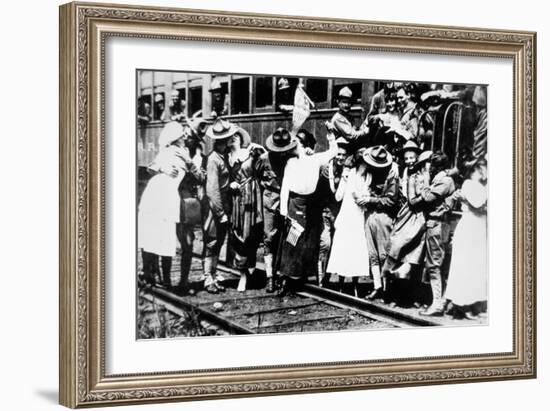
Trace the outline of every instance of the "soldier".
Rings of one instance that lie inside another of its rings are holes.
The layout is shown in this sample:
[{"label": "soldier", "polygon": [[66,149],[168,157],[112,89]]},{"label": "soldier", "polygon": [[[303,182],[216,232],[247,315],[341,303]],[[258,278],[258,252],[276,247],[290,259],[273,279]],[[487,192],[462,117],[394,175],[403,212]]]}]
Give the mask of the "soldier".
[{"label": "soldier", "polygon": [[386,259],[392,225],[399,206],[399,190],[397,164],[394,163],[391,154],[382,146],[376,146],[365,151],[363,158],[372,177],[369,194],[356,199],[357,204],[365,210],[365,230],[368,248],[370,268],[374,282],[374,290],[368,297],[369,299],[376,298],[383,286],[382,282],[381,269]]},{"label": "soldier", "polygon": [[227,233],[231,211],[230,174],[226,151],[228,146],[229,139],[234,135],[239,132],[239,128],[230,122],[218,118],[207,130],[206,135],[213,140],[213,149],[208,157],[207,164],[206,192],[209,208],[204,224],[205,236],[205,256],[204,260],[205,286],[206,291],[210,293],[216,293],[226,290],[216,275],[216,270],[220,251]]},{"label": "soldier", "polygon": [[213,117],[224,116],[228,114],[229,106],[229,96],[223,90],[220,82],[215,78],[211,83],[209,91],[212,95],[212,109],[211,116]]},{"label": "soldier", "polygon": [[339,110],[335,113],[330,122],[331,125],[336,138],[341,137],[345,138],[350,143],[350,149],[355,152],[354,148],[358,147],[364,142],[362,141],[370,132],[366,121],[358,129],[353,126],[353,119],[350,114],[352,103],[352,91],[347,87],[343,87],[339,92],[337,101]]},{"label": "soldier", "polygon": [[207,201],[204,192],[204,184],[206,180],[206,168],[207,158],[202,152],[200,144],[204,135],[203,129],[205,122],[197,119],[190,119],[185,130],[185,146],[189,152],[190,162],[186,173],[178,188],[181,200],[180,215],[180,221],[177,225],[177,235],[181,245],[180,281],[176,288],[177,291],[183,295],[189,292],[188,280],[193,253],[193,245],[195,237],[195,228],[204,221],[204,215],[208,207]]},{"label": "soldier", "polygon": [[445,302],[443,298],[443,282],[441,270],[445,257],[445,250],[449,237],[450,229],[448,219],[452,206],[452,195],[455,190],[454,180],[449,175],[447,171],[449,164],[448,158],[444,153],[436,152],[431,156],[429,169],[431,181],[430,185],[424,189],[414,198],[410,199],[410,204],[414,206],[419,205],[424,209],[426,224],[426,248],[424,280],[429,281],[432,291],[433,301],[429,308],[420,312],[421,315],[430,316],[438,316],[443,315]]},{"label": "soldier", "polygon": [[175,89],[171,91],[171,96],[168,105],[164,110],[161,116],[161,121],[182,121],[185,117],[185,101],[180,99],[179,91]]},{"label": "soldier", "polygon": [[263,237],[264,249],[264,261],[267,280],[266,292],[273,293],[276,289],[273,275],[276,270],[274,258],[278,252],[279,239],[283,229],[284,221],[281,217],[280,212],[280,194],[284,171],[285,166],[288,159],[292,154],[298,142],[292,139],[289,131],[283,128],[278,128],[267,138],[266,143],[267,153],[262,154],[256,163],[256,174],[262,190],[264,229]]}]

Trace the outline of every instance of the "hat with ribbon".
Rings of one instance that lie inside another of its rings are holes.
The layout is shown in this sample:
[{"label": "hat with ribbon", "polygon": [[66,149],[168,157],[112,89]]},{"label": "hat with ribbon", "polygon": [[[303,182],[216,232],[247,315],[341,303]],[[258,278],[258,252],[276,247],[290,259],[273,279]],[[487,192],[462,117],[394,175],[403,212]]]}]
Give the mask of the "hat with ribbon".
[{"label": "hat with ribbon", "polygon": [[275,152],[283,152],[291,150],[297,146],[297,140],[293,139],[289,131],[285,128],[279,127],[267,138],[266,143],[266,147],[268,151]]},{"label": "hat with ribbon", "polygon": [[363,154],[363,159],[366,164],[374,168],[386,168],[392,165],[393,161],[392,156],[383,146],[375,146],[366,150]]},{"label": "hat with ribbon", "polygon": [[413,151],[420,154],[421,150],[416,143],[412,140],[408,140],[403,146],[402,151],[403,153],[407,151]]},{"label": "hat with ribbon", "polygon": [[206,131],[206,136],[212,139],[216,140],[225,139],[231,137],[239,131],[237,126],[227,121],[220,118],[217,118],[214,122]]},{"label": "hat with ribbon", "polygon": [[175,141],[182,137],[184,133],[184,128],[182,124],[176,121],[173,121],[166,124],[162,130],[159,136],[159,147],[167,147]]}]

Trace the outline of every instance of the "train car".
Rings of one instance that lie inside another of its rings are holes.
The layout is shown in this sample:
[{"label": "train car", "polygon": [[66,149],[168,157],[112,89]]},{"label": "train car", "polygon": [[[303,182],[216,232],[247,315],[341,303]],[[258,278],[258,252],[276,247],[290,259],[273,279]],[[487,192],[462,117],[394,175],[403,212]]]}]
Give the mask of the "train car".
[{"label": "train car", "polygon": [[[337,110],[336,97],[340,89],[347,86],[353,91],[352,115],[357,126],[365,119],[374,94],[384,86],[382,81],[355,79],[343,79],[224,74],[211,74],[184,72],[139,70],[137,74],[137,163],[141,174],[158,152],[158,137],[165,123],[170,120],[170,111],[178,113],[177,119],[184,122],[186,118],[199,116],[211,122],[215,116],[220,116],[240,126],[249,132],[253,141],[262,145],[276,127],[292,128],[292,112],[287,108],[293,104],[295,90],[299,83],[304,84],[304,90],[315,105],[303,127],[313,133],[317,140],[319,151],[326,148],[326,129],[324,124]],[[472,106],[462,100],[444,104],[439,103],[425,108],[420,116],[417,139],[421,141],[424,149],[441,150],[448,155],[455,167],[459,164],[461,152],[470,146],[473,125]],[[210,141],[205,141],[205,151],[210,152]]]}]

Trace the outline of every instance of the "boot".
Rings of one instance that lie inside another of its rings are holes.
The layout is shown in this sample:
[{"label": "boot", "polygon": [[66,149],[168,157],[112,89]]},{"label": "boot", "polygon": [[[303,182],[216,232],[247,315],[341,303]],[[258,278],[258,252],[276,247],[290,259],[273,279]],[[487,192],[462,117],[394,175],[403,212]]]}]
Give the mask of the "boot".
[{"label": "boot", "polygon": [[371,271],[374,283],[374,288],[372,292],[368,295],[367,294],[366,299],[371,300],[377,299],[383,297],[383,287],[382,278],[379,266],[374,265],[372,266],[371,267]]},{"label": "boot", "polygon": [[212,256],[212,261],[211,276],[214,280],[214,285],[218,290],[219,291],[225,291],[225,287],[222,285],[222,281],[226,280],[225,279],[221,274],[217,272],[217,268],[219,257],[220,256]]},{"label": "boot", "polygon": [[215,294],[219,292],[217,287],[215,285],[215,281],[212,275],[213,257],[211,256],[206,256],[204,259],[204,270],[205,278],[204,285],[205,289],[208,293]]},{"label": "boot", "polygon": [[324,278],[324,262],[322,258],[320,256],[318,263],[318,284],[321,288],[322,287]]},{"label": "boot", "polygon": [[162,272],[162,286],[168,290],[171,290],[171,275],[172,257],[166,256],[162,256],[161,258]]},{"label": "boot", "polygon": [[430,283],[432,291],[433,300],[431,306],[427,309],[419,313],[420,315],[427,316],[442,316],[444,313],[444,301],[442,297],[442,282],[440,274],[433,274],[430,279]]},{"label": "boot", "polygon": [[266,292],[269,293],[273,293],[275,290],[275,286],[273,278],[273,255],[271,254],[266,254],[264,257],[264,262],[266,275],[267,277]]},{"label": "boot", "polygon": [[275,291],[275,283],[272,276],[267,278],[266,291],[268,293],[274,293]]}]

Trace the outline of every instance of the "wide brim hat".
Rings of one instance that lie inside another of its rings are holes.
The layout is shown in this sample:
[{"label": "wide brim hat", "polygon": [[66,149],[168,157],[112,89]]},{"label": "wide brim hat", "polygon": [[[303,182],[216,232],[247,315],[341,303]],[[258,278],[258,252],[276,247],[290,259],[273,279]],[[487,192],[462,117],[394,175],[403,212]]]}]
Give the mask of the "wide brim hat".
[{"label": "wide brim hat", "polygon": [[363,159],[367,165],[371,167],[380,169],[390,167],[393,162],[393,158],[391,154],[382,146],[375,146],[366,150],[363,154]]},{"label": "wide brim hat", "polygon": [[241,137],[242,142],[241,147],[244,148],[248,147],[252,141],[251,138],[250,134],[243,128],[239,126],[237,126],[237,132],[234,134],[239,134]]},{"label": "wide brim hat", "polygon": [[297,140],[291,136],[290,132],[283,128],[277,128],[267,139],[265,144],[268,151],[273,152],[285,152],[294,149],[297,145]]},{"label": "wide brim hat", "polygon": [[228,121],[226,121],[218,117],[211,126],[207,128],[205,135],[213,140],[217,140],[226,139],[232,136],[238,132],[239,128],[234,124]]},{"label": "wide brim hat", "polygon": [[164,147],[168,146],[178,139],[183,136],[184,132],[184,128],[182,124],[176,121],[173,121],[166,124],[162,130],[159,136],[159,146]]},{"label": "wide brim hat", "polygon": [[418,165],[424,162],[429,161],[433,153],[431,150],[426,150],[419,154],[416,164],[417,165]]},{"label": "wide brim hat", "polygon": [[413,151],[417,153],[419,153],[422,151],[419,147],[414,141],[410,140],[403,145],[402,150],[403,153],[407,151]]}]

